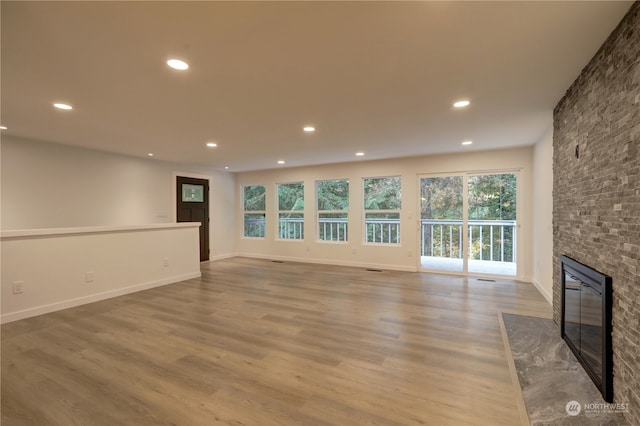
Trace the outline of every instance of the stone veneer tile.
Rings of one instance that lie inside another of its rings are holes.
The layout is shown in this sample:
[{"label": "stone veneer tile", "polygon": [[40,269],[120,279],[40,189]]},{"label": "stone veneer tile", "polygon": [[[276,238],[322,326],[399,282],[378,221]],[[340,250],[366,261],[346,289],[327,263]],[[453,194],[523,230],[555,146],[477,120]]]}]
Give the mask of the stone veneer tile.
[{"label": "stone veneer tile", "polygon": [[[553,216],[554,244],[554,322],[560,321],[560,292],[559,255],[564,254],[613,277],[613,297],[614,401],[631,404],[627,417],[630,424],[640,424],[640,270],[640,3],[636,2],[567,92],[554,111],[554,197]],[[575,146],[579,146],[580,156],[575,158]]]}]

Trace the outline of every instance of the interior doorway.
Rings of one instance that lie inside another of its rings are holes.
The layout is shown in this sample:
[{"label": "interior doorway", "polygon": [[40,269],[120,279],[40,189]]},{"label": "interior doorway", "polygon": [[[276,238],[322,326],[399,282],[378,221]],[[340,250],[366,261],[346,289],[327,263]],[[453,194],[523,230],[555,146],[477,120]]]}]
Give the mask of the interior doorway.
[{"label": "interior doorway", "polygon": [[177,222],[200,222],[199,232],[200,250],[200,261],[208,261],[210,252],[209,243],[209,181],[205,179],[177,176],[176,187],[177,212],[176,217]]}]

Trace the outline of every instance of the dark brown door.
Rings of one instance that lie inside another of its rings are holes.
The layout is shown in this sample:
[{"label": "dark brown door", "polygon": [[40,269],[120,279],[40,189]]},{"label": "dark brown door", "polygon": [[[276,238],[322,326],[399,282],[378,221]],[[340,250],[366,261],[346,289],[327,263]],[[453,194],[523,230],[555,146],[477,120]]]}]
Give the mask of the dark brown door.
[{"label": "dark brown door", "polygon": [[204,261],[209,260],[209,189],[208,180],[184,177],[177,176],[177,222],[201,222],[199,230],[200,238],[200,261]]}]

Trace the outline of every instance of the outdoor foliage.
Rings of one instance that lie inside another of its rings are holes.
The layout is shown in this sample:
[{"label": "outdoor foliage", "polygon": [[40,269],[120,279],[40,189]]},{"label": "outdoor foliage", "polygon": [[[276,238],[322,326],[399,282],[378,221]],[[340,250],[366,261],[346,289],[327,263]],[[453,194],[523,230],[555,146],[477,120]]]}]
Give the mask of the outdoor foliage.
[{"label": "outdoor foliage", "polygon": [[400,233],[400,220],[399,213],[386,212],[374,213],[371,211],[399,210],[401,206],[401,177],[382,177],[378,178],[364,178],[364,209],[369,212],[365,214],[366,228],[366,241],[370,243],[383,243],[398,244]]},{"label": "outdoor foliage", "polygon": [[463,199],[462,195],[463,189],[463,183],[461,175],[448,177],[426,178],[421,179],[421,218],[426,219],[451,220],[462,220]]},{"label": "outdoor foliage", "polygon": [[281,212],[288,211],[297,211],[304,210],[304,185],[303,181],[298,183],[278,184],[278,208]]},{"label": "outdoor foliage", "polygon": [[[349,204],[349,180],[329,180],[317,182],[317,205],[319,211],[344,211],[348,210]],[[318,239],[326,241],[347,241],[348,237],[347,228],[347,212],[343,213],[319,213],[318,216],[319,221],[318,226]]]},{"label": "outdoor foliage", "polygon": [[280,210],[279,217],[279,238],[284,239],[304,239],[304,214],[300,212],[304,210],[304,182],[294,183],[278,184],[278,209]]},{"label": "outdoor foliage", "polygon": [[[243,187],[243,202],[245,212],[260,212],[265,210],[265,185],[252,185]],[[244,213],[244,236],[250,237],[265,238],[265,213],[258,213],[256,214]]]},{"label": "outdoor foliage", "polygon": [[401,206],[401,177],[382,177],[380,178],[370,178],[364,179],[364,204],[366,210],[399,210]]},{"label": "outdoor foliage", "polygon": [[244,186],[244,211],[265,211],[265,185],[252,185],[250,186]]},{"label": "outdoor foliage", "polygon": [[469,220],[516,220],[516,174],[494,174],[492,175],[478,175],[469,177],[469,193],[468,197],[469,207]]},{"label": "outdoor foliage", "polygon": [[[421,179],[421,218],[435,220],[453,220],[458,223],[444,224],[430,224],[424,227],[423,242],[432,242],[423,247],[423,255],[460,258],[462,242],[463,192],[463,176],[452,176]],[[516,175],[509,173],[468,176],[468,221],[516,221]],[[464,231],[470,239],[469,248],[469,259],[476,259],[515,262],[514,243],[514,226],[475,224],[470,223],[471,232]]]},{"label": "outdoor foliage", "polygon": [[328,180],[326,181],[317,181],[317,194],[318,210],[347,210],[349,203],[349,180]]}]

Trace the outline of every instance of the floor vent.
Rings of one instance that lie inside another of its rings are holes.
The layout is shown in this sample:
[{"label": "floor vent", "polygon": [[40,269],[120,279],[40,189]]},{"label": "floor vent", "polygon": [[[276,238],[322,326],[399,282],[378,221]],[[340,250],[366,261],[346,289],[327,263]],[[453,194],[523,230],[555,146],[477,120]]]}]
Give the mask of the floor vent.
[{"label": "floor vent", "polygon": [[489,279],[479,278],[476,280],[480,281],[489,282],[495,282],[497,281],[493,279]]},{"label": "floor vent", "polygon": [[284,261],[276,260],[272,260],[272,263],[284,263]]},{"label": "floor vent", "polygon": [[382,272],[382,270],[378,269],[367,268],[366,271],[373,272]]}]

